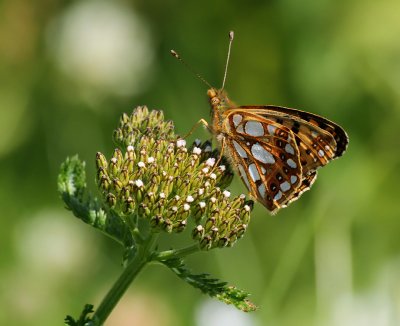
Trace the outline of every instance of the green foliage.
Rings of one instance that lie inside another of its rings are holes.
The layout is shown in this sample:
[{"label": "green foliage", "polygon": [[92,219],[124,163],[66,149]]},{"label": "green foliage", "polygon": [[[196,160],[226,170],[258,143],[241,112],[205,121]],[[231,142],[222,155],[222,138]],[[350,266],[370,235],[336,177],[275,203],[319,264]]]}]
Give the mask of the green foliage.
[{"label": "green foliage", "polygon": [[94,312],[93,307],[94,306],[90,304],[86,304],[81,314],[77,320],[76,320],[72,317],[68,315],[64,320],[65,324],[65,325],[72,326],[96,326],[88,315],[93,313]]},{"label": "green foliage", "polygon": [[228,286],[226,282],[210,277],[210,275],[206,273],[198,274],[193,274],[185,265],[183,259],[179,258],[168,259],[160,262],[172,270],[178,277],[194,287],[202,291],[202,292],[227,304],[231,304],[244,312],[255,311],[257,308],[252,302],[247,299],[250,294],[233,286]]}]

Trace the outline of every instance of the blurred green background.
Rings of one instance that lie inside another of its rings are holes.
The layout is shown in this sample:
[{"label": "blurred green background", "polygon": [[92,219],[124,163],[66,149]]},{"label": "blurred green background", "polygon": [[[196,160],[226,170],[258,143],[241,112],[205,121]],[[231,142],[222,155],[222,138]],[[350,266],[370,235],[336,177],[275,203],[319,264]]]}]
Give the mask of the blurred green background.
[{"label": "blurred green background", "polygon": [[[244,314],[209,299],[179,280],[166,269],[154,265],[146,269],[132,286],[106,324],[119,326],[132,325],[333,325],[400,325],[400,201],[399,196],[400,132],[400,2],[396,0],[362,0],[340,1],[317,0],[247,1],[111,1],[3,0],[0,5],[0,196],[2,223],[0,231],[0,325],[60,325],[66,313],[77,315],[85,303],[98,303],[120,273],[121,249],[111,241],[76,219],[64,209],[56,191],[56,178],[60,164],[66,156],[78,153],[87,163],[89,187],[94,190],[94,158],[97,150],[109,155],[113,149],[111,135],[122,112],[130,112],[135,106],[145,104],[152,109],[162,109],[168,119],[174,120],[178,133],[185,134],[196,121],[209,116],[205,87],[171,57],[168,51],[173,47],[213,85],[220,87],[227,50],[227,32],[233,28],[235,36],[226,90],[237,104],[274,104],[298,108],[322,115],[342,125],[350,136],[350,145],[345,156],[321,170],[313,189],[288,208],[272,218],[261,205],[257,205],[247,235],[233,248],[194,255],[187,261],[196,272],[209,272],[252,293],[252,300],[261,307],[256,313]],[[246,190],[236,177],[230,189],[236,194]],[[195,137],[206,139],[207,133],[199,129]]]}]

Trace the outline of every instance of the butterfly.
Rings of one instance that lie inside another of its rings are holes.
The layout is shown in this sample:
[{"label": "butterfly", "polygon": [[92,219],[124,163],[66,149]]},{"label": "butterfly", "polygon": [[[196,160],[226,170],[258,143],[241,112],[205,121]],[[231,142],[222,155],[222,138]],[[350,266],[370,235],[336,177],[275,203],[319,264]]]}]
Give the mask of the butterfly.
[{"label": "butterfly", "polygon": [[[348,137],[344,129],[337,124],[325,118],[318,115],[295,109],[271,105],[259,106],[236,106],[228,97],[224,89],[227,69],[233,37],[233,32],[229,32],[230,41],[222,89],[211,88],[207,91],[212,111],[212,122],[210,126],[202,120],[220,144],[224,156],[228,157],[252,196],[273,214],[296,200],[306,191],[310,189],[317,176],[317,169],[327,164],[332,160],[342,156],[348,146]],[[182,61],[176,51],[171,51],[173,55]]]}]

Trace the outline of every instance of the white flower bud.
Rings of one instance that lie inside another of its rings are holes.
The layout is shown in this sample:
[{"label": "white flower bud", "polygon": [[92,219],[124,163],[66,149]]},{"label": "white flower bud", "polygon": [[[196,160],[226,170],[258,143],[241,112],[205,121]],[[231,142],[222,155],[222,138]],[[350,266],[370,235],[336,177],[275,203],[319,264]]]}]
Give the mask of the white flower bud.
[{"label": "white flower bud", "polygon": [[186,141],[183,139],[179,139],[178,141],[177,139],[176,145],[178,148],[183,147],[187,146],[186,145]]},{"label": "white flower bud", "polygon": [[202,151],[201,150],[199,147],[194,147],[193,151],[193,155],[194,154],[200,155]]},{"label": "white flower bud", "polygon": [[215,165],[215,158],[209,158],[208,160],[207,158],[206,165],[207,165],[211,167]]}]

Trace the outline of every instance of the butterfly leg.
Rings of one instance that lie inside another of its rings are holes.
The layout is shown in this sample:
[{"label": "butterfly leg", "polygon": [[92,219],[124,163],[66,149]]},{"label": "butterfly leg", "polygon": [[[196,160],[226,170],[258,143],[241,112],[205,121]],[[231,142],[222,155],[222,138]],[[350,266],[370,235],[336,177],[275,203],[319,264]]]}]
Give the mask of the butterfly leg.
[{"label": "butterfly leg", "polygon": [[191,129],[183,138],[185,139],[191,135],[199,126],[200,125],[201,125],[205,126],[210,133],[212,133],[212,130],[210,126],[206,120],[202,119],[200,119]]},{"label": "butterfly leg", "polygon": [[221,143],[221,148],[219,157],[217,161],[216,162],[215,166],[216,168],[222,159],[225,147],[225,138],[222,138]]}]

